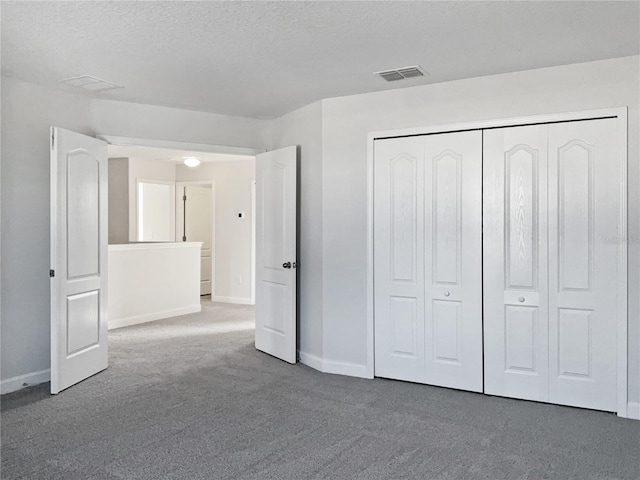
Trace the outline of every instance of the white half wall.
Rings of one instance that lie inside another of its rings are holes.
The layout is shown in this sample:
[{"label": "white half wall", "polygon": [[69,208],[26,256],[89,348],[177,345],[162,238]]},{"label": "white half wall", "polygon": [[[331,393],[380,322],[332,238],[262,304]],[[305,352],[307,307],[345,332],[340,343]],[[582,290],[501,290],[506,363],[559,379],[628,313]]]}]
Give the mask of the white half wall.
[{"label": "white half wall", "polygon": [[[214,301],[243,304],[251,304],[252,278],[251,233],[254,220],[252,214],[252,183],[255,179],[255,159],[202,163],[194,168],[178,165],[176,169],[176,182],[213,181],[215,196],[214,261],[214,277],[212,297]],[[237,215],[241,212],[245,215],[241,218]],[[180,188],[178,184],[178,196]],[[178,231],[182,228],[178,225]]]},{"label": "white half wall", "polygon": [[112,329],[200,311],[200,241],[179,243],[152,243],[109,246],[108,259],[109,276],[108,281],[108,328]]}]

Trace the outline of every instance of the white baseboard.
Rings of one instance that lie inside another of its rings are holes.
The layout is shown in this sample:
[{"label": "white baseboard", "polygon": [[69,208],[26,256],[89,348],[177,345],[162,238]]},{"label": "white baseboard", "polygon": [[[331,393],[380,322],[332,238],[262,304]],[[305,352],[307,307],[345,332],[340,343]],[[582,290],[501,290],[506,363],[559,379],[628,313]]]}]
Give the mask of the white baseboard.
[{"label": "white baseboard", "polygon": [[300,362],[312,368],[321,372],[323,371],[323,361],[320,357],[301,351],[299,351]]},{"label": "white baseboard", "polygon": [[200,304],[190,306],[157,312],[117,319],[108,320],[108,330],[145,323],[161,319],[177,316],[200,312],[202,308]]},{"label": "white baseboard", "polygon": [[0,383],[0,394],[4,394],[16,391],[26,387],[50,381],[50,369],[34,372],[18,376],[3,380]]},{"label": "white baseboard", "polygon": [[627,418],[631,419],[640,420],[640,402],[628,402],[627,409]]},{"label": "white baseboard", "polygon": [[299,351],[300,362],[314,369],[324,373],[335,374],[363,378],[371,378],[368,374],[366,365],[362,365],[345,362],[341,362],[323,359],[317,356],[301,351]]},{"label": "white baseboard", "polygon": [[234,304],[247,305],[255,305],[250,298],[238,297],[232,297],[218,296],[212,295],[212,302],[217,302]]}]

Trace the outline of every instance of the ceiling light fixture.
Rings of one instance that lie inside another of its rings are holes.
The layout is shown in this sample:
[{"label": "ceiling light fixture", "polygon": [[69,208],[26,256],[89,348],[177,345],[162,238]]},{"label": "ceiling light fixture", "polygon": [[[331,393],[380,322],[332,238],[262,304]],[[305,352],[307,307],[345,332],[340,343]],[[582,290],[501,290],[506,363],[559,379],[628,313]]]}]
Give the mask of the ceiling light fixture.
[{"label": "ceiling light fixture", "polygon": [[187,157],[183,159],[184,166],[185,165],[192,168],[196,167],[201,163],[199,158],[193,157]]}]

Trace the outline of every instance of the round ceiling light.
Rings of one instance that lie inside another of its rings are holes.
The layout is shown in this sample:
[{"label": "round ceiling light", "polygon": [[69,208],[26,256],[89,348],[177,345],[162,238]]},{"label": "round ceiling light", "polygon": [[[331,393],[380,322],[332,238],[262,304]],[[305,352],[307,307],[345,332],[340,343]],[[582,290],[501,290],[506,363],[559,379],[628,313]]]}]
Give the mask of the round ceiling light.
[{"label": "round ceiling light", "polygon": [[199,158],[194,157],[188,157],[183,159],[184,165],[186,165],[188,167],[196,167],[201,163]]}]

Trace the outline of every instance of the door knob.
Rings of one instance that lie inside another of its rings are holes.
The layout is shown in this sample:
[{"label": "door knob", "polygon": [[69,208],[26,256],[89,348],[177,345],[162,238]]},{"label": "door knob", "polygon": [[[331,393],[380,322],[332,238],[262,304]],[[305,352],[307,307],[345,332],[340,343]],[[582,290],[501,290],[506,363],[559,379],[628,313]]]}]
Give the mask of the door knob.
[{"label": "door knob", "polygon": [[286,269],[290,269],[291,267],[291,262],[286,262],[281,266]]},{"label": "door knob", "polygon": [[450,296],[450,292],[449,291],[445,291],[444,294],[445,297],[449,297]]},{"label": "door knob", "polygon": [[525,297],[522,297],[522,296],[518,298],[518,301],[522,303],[523,302],[525,301]]}]

